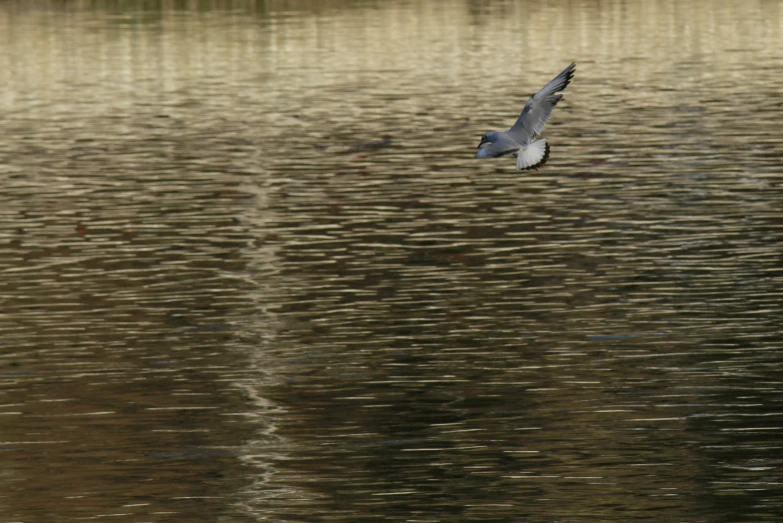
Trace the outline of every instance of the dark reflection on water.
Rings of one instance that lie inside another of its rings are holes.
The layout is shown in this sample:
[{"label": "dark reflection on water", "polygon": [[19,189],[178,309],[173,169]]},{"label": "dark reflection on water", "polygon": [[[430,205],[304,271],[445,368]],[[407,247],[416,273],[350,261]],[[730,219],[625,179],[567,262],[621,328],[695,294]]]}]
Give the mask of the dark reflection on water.
[{"label": "dark reflection on water", "polygon": [[[523,190],[514,179],[443,185],[412,180],[402,191],[396,184],[342,186],[340,212],[330,215],[331,199],[300,205],[289,195],[284,206],[298,211],[280,227],[285,303],[278,309],[283,327],[269,348],[278,347],[285,382],[271,392],[286,409],[279,434],[308,450],[287,455],[283,469],[294,476],[288,481],[321,492],[329,503],[304,508],[301,517],[315,509],[361,519],[375,506],[386,519],[398,519],[416,509],[423,518],[501,521],[523,516],[538,520],[700,517],[768,505],[778,492],[779,402],[778,279],[779,262],[773,215],[744,224],[739,202],[700,218],[698,206],[680,206],[677,194],[661,195],[658,206],[670,212],[647,216],[648,225],[627,206],[630,198],[590,196],[578,181],[557,180],[545,175],[523,180]],[[736,229],[711,240],[698,223],[733,223]],[[651,189],[633,189],[634,201],[655,197]],[[728,249],[755,255],[726,256]],[[294,235],[309,238],[295,246]]]},{"label": "dark reflection on water", "polygon": [[[778,521],[781,509],[781,379],[782,237],[778,68],[781,58],[781,10],[777,4],[619,3],[605,6],[509,3],[472,4],[204,3],[199,12],[172,4],[145,11],[114,4],[3,4],[0,134],[2,302],[0,360],[0,515],[9,520],[412,521]],[[573,59],[579,63],[576,81],[545,132],[554,147],[551,162],[541,173],[517,173],[511,161],[475,161],[470,158],[481,132],[510,122],[527,95]]]}]

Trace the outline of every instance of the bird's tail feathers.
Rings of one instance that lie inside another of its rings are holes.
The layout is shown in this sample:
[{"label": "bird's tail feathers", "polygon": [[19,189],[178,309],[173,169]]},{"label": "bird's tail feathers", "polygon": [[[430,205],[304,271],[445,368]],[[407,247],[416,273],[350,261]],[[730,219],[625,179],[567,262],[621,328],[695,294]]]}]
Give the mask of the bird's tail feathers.
[{"label": "bird's tail feathers", "polygon": [[546,139],[541,139],[528,145],[517,153],[516,169],[523,170],[537,169],[542,166],[548,161],[550,153],[550,147]]}]

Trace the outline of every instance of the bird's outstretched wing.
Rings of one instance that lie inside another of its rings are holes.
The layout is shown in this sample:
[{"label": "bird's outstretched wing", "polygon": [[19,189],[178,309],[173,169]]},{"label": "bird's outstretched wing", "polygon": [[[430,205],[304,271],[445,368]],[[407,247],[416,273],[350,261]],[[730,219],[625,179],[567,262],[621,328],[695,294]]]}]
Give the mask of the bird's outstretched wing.
[{"label": "bird's outstretched wing", "polygon": [[563,95],[558,93],[567,87],[574,75],[576,64],[572,63],[542,89],[528,100],[523,110],[514,125],[507,131],[507,135],[521,145],[526,145],[531,142],[541,133],[555,106],[561,100]]}]

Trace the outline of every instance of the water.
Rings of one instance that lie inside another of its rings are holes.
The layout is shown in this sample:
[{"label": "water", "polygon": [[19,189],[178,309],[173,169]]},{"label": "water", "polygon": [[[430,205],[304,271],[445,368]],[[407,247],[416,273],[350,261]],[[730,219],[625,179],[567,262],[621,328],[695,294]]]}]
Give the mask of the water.
[{"label": "water", "polygon": [[[0,271],[0,458],[0,521],[560,521],[779,521],[783,515],[783,403],[781,158],[779,69],[783,59],[783,10],[776,2],[489,2],[224,2],[132,4],[111,2],[0,3]],[[525,100],[573,59],[577,77],[545,130],[553,156],[541,172],[516,172],[512,160],[472,160],[481,133],[512,124]]]}]

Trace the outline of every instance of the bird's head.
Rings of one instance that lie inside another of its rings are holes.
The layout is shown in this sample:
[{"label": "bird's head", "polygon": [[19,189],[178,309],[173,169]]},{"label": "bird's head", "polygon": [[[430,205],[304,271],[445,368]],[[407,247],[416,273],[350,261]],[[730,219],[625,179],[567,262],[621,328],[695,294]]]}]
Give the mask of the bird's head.
[{"label": "bird's head", "polygon": [[489,143],[494,143],[496,140],[496,135],[497,133],[490,131],[485,133],[484,133],[481,138],[480,142],[477,148],[481,148],[484,144]]}]

